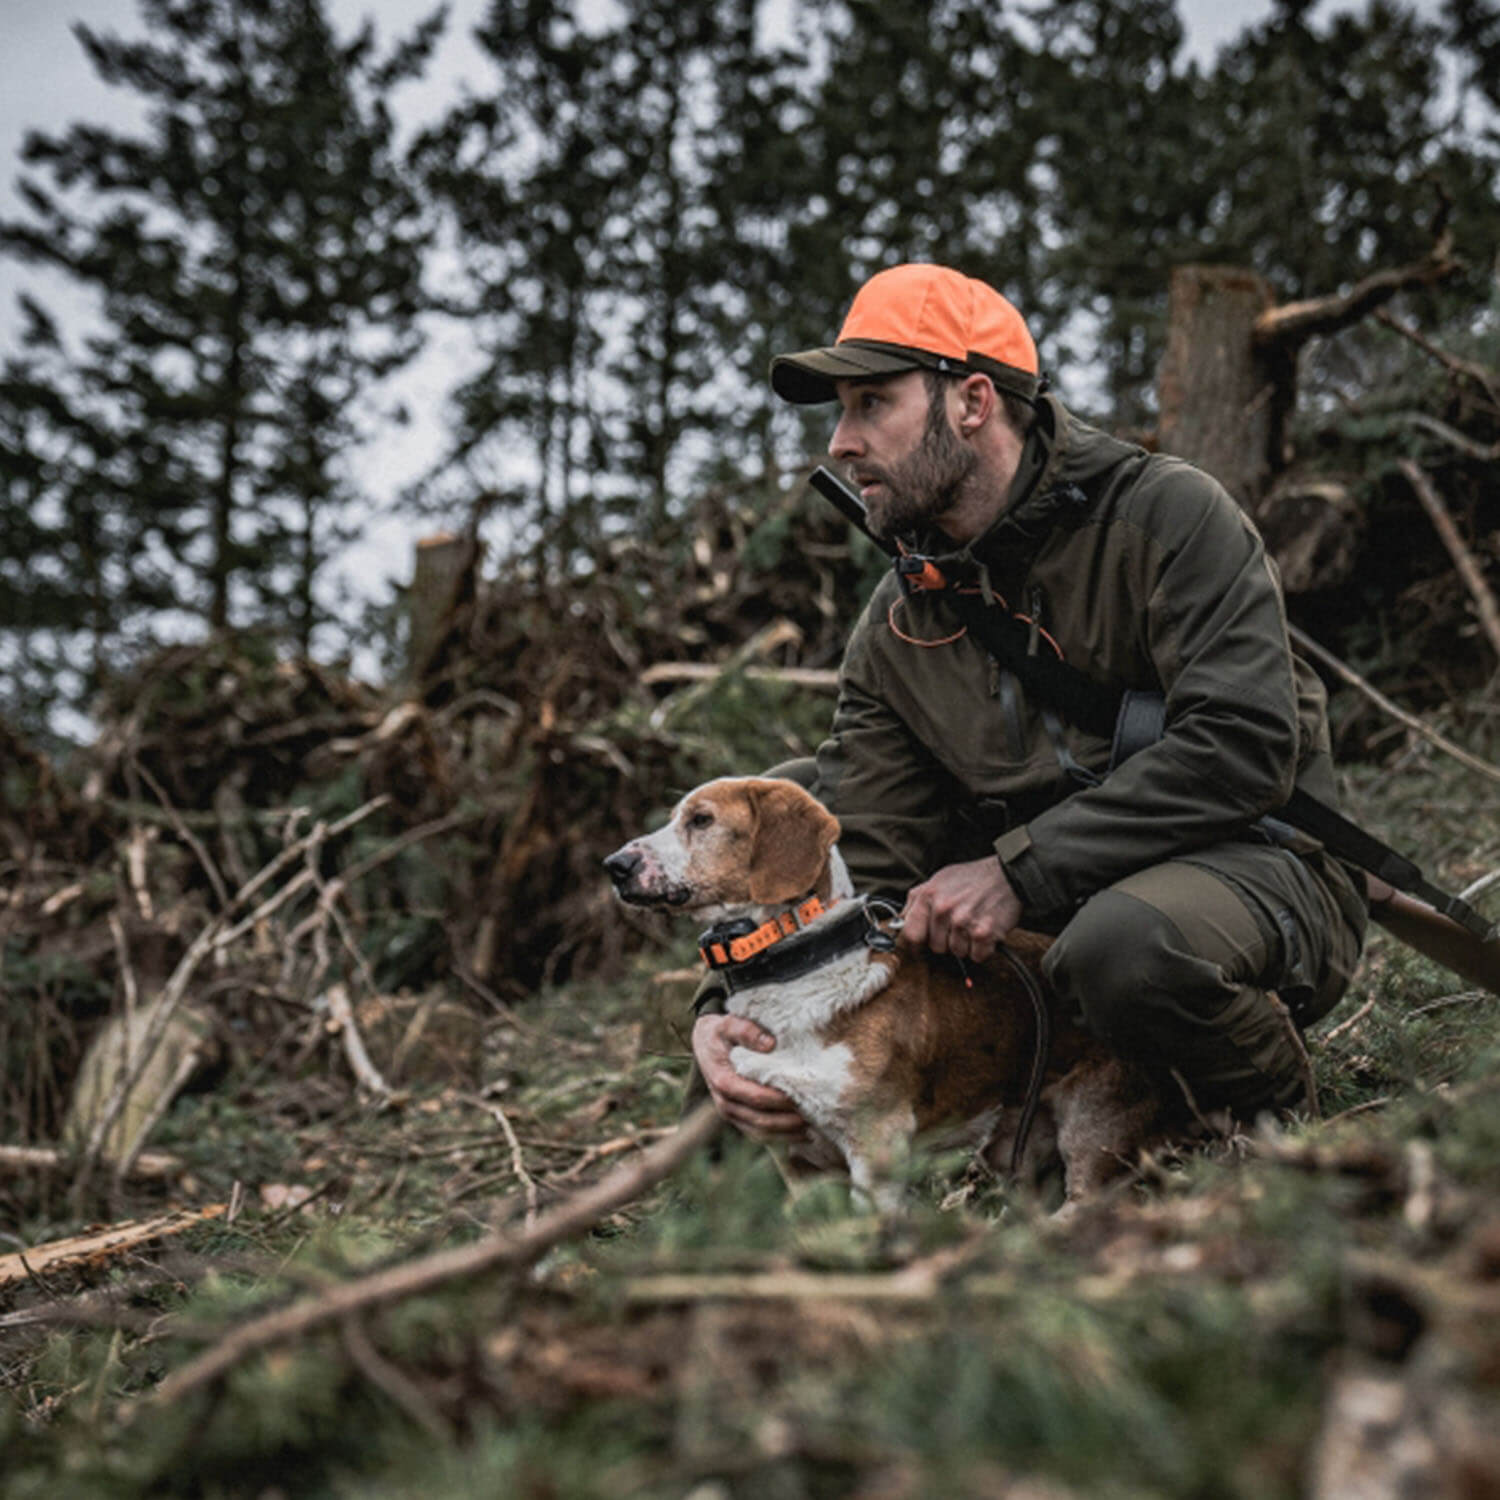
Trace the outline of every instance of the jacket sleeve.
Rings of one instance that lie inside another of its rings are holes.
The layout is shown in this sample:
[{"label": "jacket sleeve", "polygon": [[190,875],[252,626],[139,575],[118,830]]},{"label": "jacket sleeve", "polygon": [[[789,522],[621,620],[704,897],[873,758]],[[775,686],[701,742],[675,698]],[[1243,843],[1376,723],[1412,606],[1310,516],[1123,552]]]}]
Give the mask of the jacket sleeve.
[{"label": "jacket sleeve", "polygon": [[1186,465],[1170,464],[1119,523],[1143,528],[1146,544],[1128,549],[1133,571],[1127,591],[1145,620],[1145,646],[1165,694],[1166,721],[1163,739],[1139,751],[1098,785],[1076,793],[996,841],[996,851],[1031,920],[1064,917],[1090,895],[1130,873],[1241,833],[1246,823],[1283,803],[1292,790],[1299,754],[1298,697],[1280,590],[1260,539],[1241,511],[1214,480]]},{"label": "jacket sleeve", "polygon": [[879,684],[879,663],[866,646],[870,618],[878,607],[878,593],[853,633],[841,670],[839,698],[829,739],[818,748],[818,778],[812,790],[840,820],[839,848],[858,892],[898,899],[933,872],[945,842],[956,800],[950,774],[916,738],[898,714],[885,702]]}]

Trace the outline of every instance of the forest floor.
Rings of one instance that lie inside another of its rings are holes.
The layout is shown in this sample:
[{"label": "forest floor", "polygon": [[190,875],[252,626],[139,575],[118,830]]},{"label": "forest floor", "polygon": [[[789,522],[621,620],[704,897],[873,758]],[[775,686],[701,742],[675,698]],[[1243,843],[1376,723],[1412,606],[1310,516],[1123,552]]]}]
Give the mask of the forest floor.
[{"label": "forest floor", "polygon": [[[1154,1160],[1065,1229],[1036,1201],[945,1157],[923,1162],[899,1233],[875,1223],[834,1183],[790,1201],[766,1156],[742,1143],[692,1155],[655,1186],[628,1179],[668,1146],[681,1104],[690,948],[676,939],[635,960],[622,982],[571,984],[486,1011],[479,1067],[414,1082],[379,1104],[359,1094],[332,1049],[295,1076],[237,1063],[210,1088],[180,1096],[150,1142],[183,1163],[175,1178],[115,1193],[109,1218],[138,1220],[169,1208],[215,1212],[123,1253],[29,1270],[0,1286],[0,1494],[8,1497],[619,1497],[706,1500],[1137,1497],[1466,1497],[1500,1492],[1500,1003],[1374,931],[1352,992],[1312,1038],[1323,1115]],[[1500,869],[1500,821],[1493,792],[1444,760],[1414,750],[1398,767],[1347,775],[1350,806],[1453,890]],[[10,1191],[22,1219],[0,1239],[0,1256],[81,1232],[62,1177],[40,1171]],[[618,1188],[565,1226],[558,1219],[602,1182]],[[1500,916],[1500,885],[1477,899]]]}]

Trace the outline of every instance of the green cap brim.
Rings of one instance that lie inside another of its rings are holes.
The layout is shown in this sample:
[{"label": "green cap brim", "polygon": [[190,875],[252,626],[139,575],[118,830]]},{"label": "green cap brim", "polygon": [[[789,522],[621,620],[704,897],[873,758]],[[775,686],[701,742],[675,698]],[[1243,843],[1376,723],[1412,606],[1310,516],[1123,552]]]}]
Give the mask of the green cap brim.
[{"label": "green cap brim", "polygon": [[774,357],[770,369],[770,380],[774,392],[784,400],[797,404],[830,403],[836,399],[835,381],[841,379],[871,379],[920,368],[933,362],[918,351],[879,350],[846,343],[840,345]]}]

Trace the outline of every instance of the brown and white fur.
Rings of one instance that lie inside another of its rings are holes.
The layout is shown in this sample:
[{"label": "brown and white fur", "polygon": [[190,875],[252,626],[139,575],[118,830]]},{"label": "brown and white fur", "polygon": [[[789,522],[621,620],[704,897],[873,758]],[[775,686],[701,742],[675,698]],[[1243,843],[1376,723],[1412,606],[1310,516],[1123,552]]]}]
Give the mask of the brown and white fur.
[{"label": "brown and white fur", "polygon": [[[902,1171],[916,1136],[944,1128],[947,1142],[970,1144],[991,1166],[1007,1164],[1035,1060],[1037,1025],[1032,1001],[1014,970],[1000,958],[968,967],[972,988],[957,962],[898,943],[894,952],[877,952],[860,945],[806,976],[781,983],[735,982],[727,1010],[758,1022],[777,1038],[772,1052],[733,1049],[730,1062],[742,1076],[784,1091],[819,1137],[836,1148],[856,1186],[887,1211],[899,1202]],[[764,778],[727,778],[706,783],[682,798],[664,828],[629,842],[605,861],[621,900],[714,922],[748,916],[758,924],[816,894],[828,909],[807,930],[836,918],[854,892],[836,846],[839,824],[815,799],[794,783]],[[1159,1124],[1160,1103],[1140,1077],[1065,1016],[1043,985],[1052,1031],[1041,1103],[1027,1146],[1026,1175],[1040,1175],[1050,1160],[1061,1159],[1068,1210],[1131,1165]],[[1006,944],[1037,978],[1050,938],[1017,931]]]}]

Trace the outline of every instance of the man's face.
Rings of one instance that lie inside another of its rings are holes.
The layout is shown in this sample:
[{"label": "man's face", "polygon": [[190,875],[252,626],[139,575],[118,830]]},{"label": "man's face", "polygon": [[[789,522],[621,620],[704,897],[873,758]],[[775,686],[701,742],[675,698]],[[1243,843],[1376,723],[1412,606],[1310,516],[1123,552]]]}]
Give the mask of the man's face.
[{"label": "man's face", "polygon": [[935,521],[954,506],[979,465],[978,455],[958,438],[949,416],[945,388],[932,393],[922,372],[914,371],[879,380],[835,382],[842,413],[830,443],[830,454],[845,465],[864,499],[872,532],[887,539]]}]

